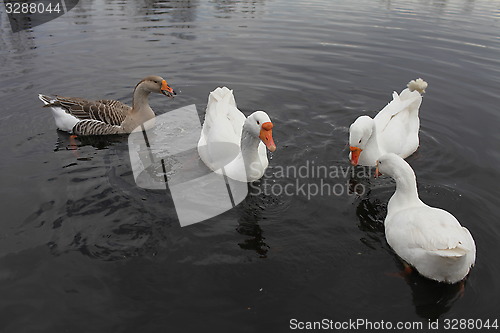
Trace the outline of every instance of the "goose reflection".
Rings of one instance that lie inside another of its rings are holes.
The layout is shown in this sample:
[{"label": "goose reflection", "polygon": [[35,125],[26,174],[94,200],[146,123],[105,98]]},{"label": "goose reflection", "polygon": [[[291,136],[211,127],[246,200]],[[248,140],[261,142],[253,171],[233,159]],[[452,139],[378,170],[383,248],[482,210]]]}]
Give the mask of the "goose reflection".
[{"label": "goose reflection", "polygon": [[380,217],[385,215],[384,205],[380,199],[370,200],[372,189],[371,178],[369,177],[372,167],[355,166],[348,183],[350,193],[361,197],[361,201],[356,208],[356,213],[360,222],[359,229],[366,233],[366,237],[362,237],[360,240],[367,246],[373,249],[376,249],[376,243],[381,243],[380,233],[384,233],[383,218]]},{"label": "goose reflection", "polygon": [[91,146],[99,150],[108,148],[113,145],[118,143],[127,142],[127,137],[122,135],[100,136],[77,136],[71,135],[63,131],[57,130],[57,140],[54,147],[54,151],[67,150],[74,150],[76,155],[78,155],[76,151],[80,148],[86,146]]},{"label": "goose reflection", "polygon": [[453,284],[449,284],[435,281],[422,276],[414,268],[410,271],[406,269],[397,255],[393,254],[395,260],[402,271],[401,275],[410,287],[412,294],[412,300],[415,307],[416,314],[423,318],[431,320],[436,320],[451,309],[454,303],[464,295],[466,280]]},{"label": "goose reflection", "polygon": [[237,232],[245,236],[249,236],[243,242],[237,243],[241,249],[254,251],[258,254],[260,258],[266,258],[270,247],[264,242],[265,238],[263,235],[263,231],[259,224],[260,220],[265,219],[262,215],[263,208],[262,207],[262,198],[255,194],[259,191],[253,186],[248,186],[249,193],[247,197],[238,207],[240,216],[238,222]]}]

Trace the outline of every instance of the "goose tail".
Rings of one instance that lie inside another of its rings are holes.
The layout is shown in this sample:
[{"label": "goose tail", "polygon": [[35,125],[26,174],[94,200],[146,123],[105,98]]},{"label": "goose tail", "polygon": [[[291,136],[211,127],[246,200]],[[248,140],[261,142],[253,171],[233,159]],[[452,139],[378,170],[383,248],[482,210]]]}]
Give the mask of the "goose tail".
[{"label": "goose tail", "polygon": [[229,104],[235,106],[236,104],[233,93],[233,91],[226,87],[219,87],[210,93],[209,100],[209,104],[211,101],[220,102],[225,101]]},{"label": "goose tail", "polygon": [[422,79],[420,78],[419,78],[415,80],[411,80],[407,85],[408,89],[411,91],[417,91],[421,94],[425,93],[425,89],[428,87],[428,83]]},{"label": "goose tail", "polygon": [[74,127],[80,120],[67,112],[64,108],[54,105],[55,101],[56,103],[58,98],[40,94],[38,96],[41,101],[45,104],[45,107],[49,107],[51,110],[57,127],[61,130],[66,131],[72,133]]},{"label": "goose tail", "polygon": [[55,97],[50,96],[41,94],[38,95],[38,96],[41,101],[46,105],[53,103],[56,100]]}]

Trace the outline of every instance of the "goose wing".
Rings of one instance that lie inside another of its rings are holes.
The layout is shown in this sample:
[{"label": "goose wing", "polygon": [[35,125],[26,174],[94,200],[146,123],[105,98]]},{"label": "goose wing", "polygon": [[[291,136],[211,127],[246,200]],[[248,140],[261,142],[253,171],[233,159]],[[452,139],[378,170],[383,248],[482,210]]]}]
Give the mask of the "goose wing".
[{"label": "goose wing", "polygon": [[84,119],[75,124],[72,131],[74,134],[79,135],[87,136],[88,135],[109,135],[124,134],[125,132],[120,126],[108,124],[103,122],[99,120],[89,119]]},{"label": "goose wing", "polygon": [[408,250],[417,249],[422,249],[430,254],[447,257],[461,257],[474,250],[475,247],[474,242],[468,230],[460,225],[457,219],[451,214],[441,209],[426,206],[417,208],[403,210],[395,216],[394,226],[403,224],[407,227],[401,228],[388,228],[387,233],[395,242],[401,241]]},{"label": "goose wing", "polygon": [[106,100],[90,101],[82,98],[74,97],[52,96],[41,95],[42,100],[46,103],[45,107],[59,107],[65,110],[69,114],[81,120],[94,120],[102,122],[106,124],[119,126],[123,121],[132,108],[118,101],[110,100]]}]

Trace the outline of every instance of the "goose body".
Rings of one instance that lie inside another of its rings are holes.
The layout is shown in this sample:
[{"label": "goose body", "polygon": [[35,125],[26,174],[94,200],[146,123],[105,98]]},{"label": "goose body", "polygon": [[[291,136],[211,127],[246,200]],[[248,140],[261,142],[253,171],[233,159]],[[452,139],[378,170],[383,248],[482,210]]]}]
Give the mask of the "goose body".
[{"label": "goose body", "polygon": [[476,249],[474,240],[468,229],[462,226],[452,214],[444,210],[428,206],[420,200],[418,195],[415,175],[409,164],[396,154],[390,153],[379,157],[376,174],[387,174],[396,180],[396,191],[389,201],[387,216],[384,223],[387,242],[399,257],[415,268],[421,275],[440,282],[455,283],[464,279],[474,264],[476,255]]},{"label": "goose body", "polygon": [[395,91],[393,94],[393,100],[388,104],[373,118],[366,116],[359,117],[350,127],[349,134],[350,153],[349,158],[353,165],[375,166],[377,158],[386,153],[394,153],[404,158],[408,157],[416,151],[419,145],[419,137],[418,135],[420,124],[418,113],[422,100],[422,95],[427,87],[427,83],[421,79],[411,81],[403,91],[398,95]]},{"label": "goose body", "polygon": [[266,146],[271,152],[276,149],[272,135],[272,129],[273,125],[268,115],[263,111],[256,111],[247,118],[237,107],[232,90],[224,87],[215,89],[209,96],[205,117],[198,145],[198,151],[201,159],[209,168],[217,173],[225,175],[232,179],[244,182],[251,182],[261,178],[269,164],[266,151]]},{"label": "goose body", "polygon": [[132,107],[115,100],[98,100],[94,101],[76,97],[51,96],[39,94],[39,97],[46,106],[50,108],[54,117],[56,125],[59,129],[77,135],[106,135],[130,133],[137,127],[149,120],[153,119],[155,115],[148,102],[148,97],[151,92],[161,93],[172,98],[175,94],[174,90],[170,87],[164,79],[158,76],[148,76],[139,82],[136,86],[134,90]]}]

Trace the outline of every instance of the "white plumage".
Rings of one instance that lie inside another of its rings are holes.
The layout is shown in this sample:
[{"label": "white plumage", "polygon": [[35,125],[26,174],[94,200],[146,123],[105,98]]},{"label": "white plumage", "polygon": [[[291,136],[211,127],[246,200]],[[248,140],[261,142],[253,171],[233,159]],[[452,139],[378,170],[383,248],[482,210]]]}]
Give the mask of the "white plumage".
[{"label": "white plumage", "polygon": [[468,229],[461,226],[458,220],[451,214],[444,210],[428,206],[420,200],[418,195],[415,175],[409,164],[396,154],[390,153],[380,157],[377,163],[377,173],[387,174],[396,180],[396,190],[388,204],[388,212],[384,223],[387,242],[400,257],[409,264],[417,269],[420,274],[436,281],[451,283],[455,283],[462,280],[469,272],[475,261],[476,251],[475,243]]},{"label": "white plumage", "polygon": [[408,83],[407,88],[402,91],[399,95],[393,91],[393,100],[382,109],[373,119],[368,116],[360,116],[350,127],[350,131],[349,141],[351,153],[349,157],[353,165],[375,166],[376,161],[379,156],[389,152],[394,153],[404,158],[408,157],[416,151],[419,145],[419,138],[418,134],[420,125],[419,115],[419,110],[422,100],[422,95],[427,87],[427,83],[421,79],[417,79]]},{"label": "white plumage", "polygon": [[215,89],[209,96],[202,130],[198,145],[198,152],[203,162],[211,169],[219,174],[223,174],[235,180],[246,182],[254,181],[262,177],[269,163],[267,158],[266,145],[271,152],[276,149],[272,135],[272,124],[268,115],[263,111],[256,111],[246,118],[236,105],[232,90],[225,87]]},{"label": "white plumage", "polygon": [[[67,112],[61,107],[52,106],[50,108],[52,112],[57,128],[63,131],[72,132],[73,127],[81,120]],[[39,99],[46,105],[52,104],[57,102],[56,98],[49,101],[46,100],[42,94],[39,94]]]}]

